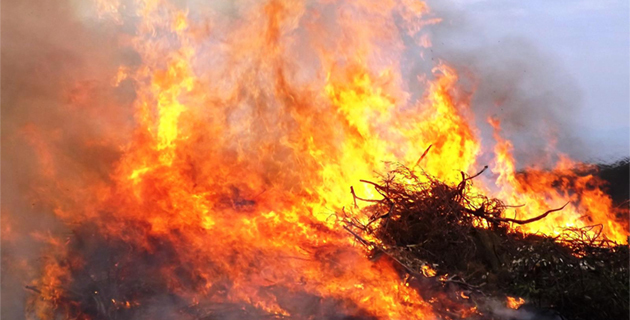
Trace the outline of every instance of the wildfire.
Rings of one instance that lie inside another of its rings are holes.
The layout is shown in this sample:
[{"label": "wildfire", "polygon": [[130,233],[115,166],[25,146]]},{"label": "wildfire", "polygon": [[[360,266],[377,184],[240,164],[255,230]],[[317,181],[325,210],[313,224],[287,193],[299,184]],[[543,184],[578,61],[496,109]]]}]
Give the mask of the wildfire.
[{"label": "wildfire", "polygon": [[[402,29],[424,48],[431,45],[423,26],[440,22],[423,3],[414,1],[343,2],[269,1],[239,6],[232,17],[207,17],[163,0],[111,1],[96,1],[101,18],[135,29],[130,46],[141,57],[141,65],[121,65],[105,80],[114,87],[131,80],[135,91],[133,132],[128,132],[128,142],[105,179],[87,169],[68,180],[57,167],[65,162],[63,152],[54,147],[55,140],[31,126],[23,131],[40,158],[43,177],[52,183],[36,191],[46,193],[42,198],[69,229],[79,226],[94,231],[79,242],[57,240],[33,286],[41,289],[41,299],[31,299],[29,307],[39,319],[55,319],[60,311],[67,317],[88,319],[90,310],[57,310],[58,302],[78,280],[70,275],[91,265],[94,258],[77,254],[85,249],[110,244],[108,265],[123,274],[138,264],[132,260],[138,255],[147,277],[159,279],[157,286],[185,301],[177,307],[207,304],[247,305],[273,315],[311,318],[327,312],[391,319],[433,318],[430,307],[415,289],[406,286],[398,271],[384,259],[372,263],[356,246],[355,240],[340,228],[337,214],[352,204],[351,186],[362,198],[379,198],[373,188],[358,182],[386,169],[388,161],[414,166],[429,144],[433,147],[416,167],[450,183],[460,180],[460,172],[475,173],[484,165],[479,160],[484,151],[470,106],[471,95],[458,89],[459,74],[445,62],[439,62],[422,82],[427,91],[417,97],[406,91],[400,61],[407,50],[399,35]],[[513,204],[526,205],[513,211],[518,218],[531,217],[570,201],[566,209],[550,218],[523,227],[523,231],[557,235],[565,228],[602,224],[605,237],[622,243],[628,235],[627,226],[613,218],[617,212],[595,176],[580,176],[571,169],[581,165],[563,157],[552,172],[535,167],[517,173],[511,142],[502,138],[499,119],[490,119],[496,142],[492,170],[498,177],[496,185],[480,181],[475,188]],[[140,296],[127,296],[124,300],[107,298],[108,304],[122,310],[144,307]],[[291,301],[292,296],[301,296],[322,307],[314,311]],[[515,308],[524,302],[508,296],[508,305]],[[114,275],[90,274],[104,283]],[[437,272],[426,265],[422,273],[432,278]],[[126,15],[132,14],[134,22],[125,22],[123,7]],[[329,10],[334,17],[322,17]]]}]

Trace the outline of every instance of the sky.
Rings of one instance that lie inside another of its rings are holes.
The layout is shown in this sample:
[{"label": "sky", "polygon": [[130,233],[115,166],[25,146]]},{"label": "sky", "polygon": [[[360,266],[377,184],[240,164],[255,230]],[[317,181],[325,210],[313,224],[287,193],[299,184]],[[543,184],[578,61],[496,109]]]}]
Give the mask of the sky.
[{"label": "sky", "polygon": [[580,137],[590,151],[583,154],[584,160],[618,158],[630,155],[630,55],[629,51],[630,45],[630,6],[627,0],[455,0],[450,4],[465,16],[469,24],[473,25],[490,41],[498,41],[506,37],[524,37],[541,51],[554,58],[554,63],[559,65],[576,82],[581,105],[574,117]]}]

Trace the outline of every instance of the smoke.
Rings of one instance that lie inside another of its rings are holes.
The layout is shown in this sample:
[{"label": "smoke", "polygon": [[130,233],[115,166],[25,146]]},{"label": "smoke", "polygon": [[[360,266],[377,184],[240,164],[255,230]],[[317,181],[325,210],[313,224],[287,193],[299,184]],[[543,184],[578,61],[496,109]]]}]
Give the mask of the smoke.
[{"label": "smoke", "polygon": [[428,1],[436,14],[444,19],[442,23],[428,27],[435,41],[430,51],[430,59],[438,59],[446,61],[462,73],[461,85],[473,94],[471,106],[484,141],[483,145],[489,146],[493,144],[491,130],[487,124],[487,118],[494,117],[501,121],[503,131],[502,135],[514,143],[514,154],[520,167],[536,164],[551,166],[556,159],[557,152],[567,154],[573,157],[584,158],[586,146],[581,138],[576,116],[583,105],[580,90],[576,82],[563,66],[561,61],[543,48],[537,47],[531,39],[510,36],[500,39],[488,37],[485,29],[470,18],[475,13],[463,12],[450,3],[441,1]]},{"label": "smoke", "polygon": [[68,201],[66,195],[79,194],[84,187],[82,175],[90,175],[101,181],[108,180],[108,171],[119,152],[119,146],[131,124],[129,104],[133,96],[128,85],[112,89],[109,82],[121,60],[128,59],[127,53],[117,51],[114,35],[117,31],[105,25],[89,24],[78,15],[77,8],[67,1],[29,1],[9,0],[2,3],[2,255],[2,299],[1,318],[16,319],[24,317],[25,288],[39,271],[40,262],[50,257],[48,235],[61,233],[65,229],[50,212],[49,199],[44,199],[45,189],[53,193],[49,196],[59,202]]},{"label": "smoke", "polygon": [[[134,131],[133,102],[138,93],[133,81],[125,80],[115,87],[120,64],[133,70],[139,64],[140,56],[126,43],[136,33],[132,5],[104,20],[98,20],[94,6],[81,1],[40,2],[11,0],[5,1],[2,12],[3,41],[2,50],[2,161],[3,165],[2,188],[2,295],[2,318],[24,318],[27,296],[38,298],[24,287],[41,276],[42,266],[51,261],[62,264],[67,263],[63,250],[70,250],[85,257],[88,267],[70,284],[81,292],[94,292],[90,286],[103,272],[102,268],[112,267],[105,245],[93,244],[77,249],[67,243],[82,242],[73,226],[61,223],[55,216],[61,216],[72,222],[72,214],[83,214],[81,208],[97,201],[93,186],[107,186],[110,182],[110,175]],[[203,150],[217,140],[228,141],[231,148],[245,146],[246,155],[256,156],[256,145],[276,147],[288,128],[277,116],[277,109],[286,103],[275,98],[276,67],[285,62],[278,58],[275,65],[266,65],[267,61],[248,60],[260,46],[253,46],[244,58],[236,64],[219,49],[227,42],[233,46],[244,45],[238,35],[251,37],[258,25],[237,31],[233,40],[223,38],[235,29],[233,22],[243,17],[251,3],[246,1],[236,4],[226,1],[208,6],[200,1],[177,1],[178,6],[190,8],[191,16],[201,20],[208,15],[219,15],[208,28],[209,35],[200,30],[200,37],[210,35],[204,44],[207,48],[194,63],[194,68],[208,76],[205,80],[225,79],[209,88],[215,95],[232,103],[226,118],[235,132],[225,132],[228,136],[198,143],[199,151],[191,161],[205,161],[215,150]],[[288,148],[274,151],[268,162],[248,160],[242,172],[251,169],[262,172],[266,180],[275,179],[288,184],[287,189],[291,189],[297,179],[276,177],[290,166],[292,159],[287,159]],[[312,66],[313,55],[306,50],[303,42],[298,41],[287,48],[301,58],[286,68],[294,68],[285,74],[291,83],[299,84],[326,76],[300,66]],[[186,305],[180,301],[174,301],[172,296],[154,295],[142,309],[149,318],[172,318],[173,313]],[[323,313],[328,318],[334,317],[326,312],[352,308],[347,301],[324,301],[321,308],[317,306],[319,297],[308,297],[312,303],[294,305],[295,312]],[[214,120],[206,107],[199,123],[192,124],[210,131]],[[330,44],[339,44],[342,37],[371,38],[371,34],[337,34]],[[252,112],[259,112],[267,126],[242,122],[252,117]],[[287,305],[298,302],[280,288],[278,292],[269,294],[285,300]],[[249,92],[237,84],[253,81],[260,86],[260,92]],[[354,251],[343,256],[346,263],[352,264],[352,259],[364,259],[360,252]],[[133,260],[135,271],[151,270],[148,266]],[[325,32],[335,35],[337,26],[331,22]],[[225,151],[226,164],[237,157]],[[214,181],[201,173],[199,181]],[[334,50],[346,50],[348,55],[354,54],[351,47]],[[238,315],[225,315],[220,318],[244,318]],[[242,201],[236,189],[233,201]],[[319,105],[310,101],[305,106],[314,108]],[[245,136],[246,124],[254,130]],[[310,97],[307,93],[296,97],[305,100]],[[118,20],[132,23],[110,23]],[[330,256],[342,256],[337,251]],[[39,310],[26,310],[28,314]]]},{"label": "smoke", "polygon": [[545,309],[529,304],[522,305],[517,309],[513,309],[505,307],[505,304],[489,297],[487,300],[483,302],[488,310],[488,316],[492,316],[499,319],[510,320],[562,320],[564,318],[556,312],[550,309]]},{"label": "smoke", "polygon": [[[194,70],[203,71],[208,81],[222,79],[208,88],[219,101],[203,101],[211,105],[226,102],[233,104],[225,114],[214,114],[210,107],[199,111],[202,120],[185,129],[193,130],[202,126],[211,134],[214,123],[224,121],[234,128],[225,137],[199,138],[199,151],[191,162],[201,162],[213,154],[212,141],[226,143],[232,153],[224,155],[226,166],[232,159],[249,158],[242,168],[229,173],[260,171],[262,184],[274,179],[286,184],[285,189],[291,191],[301,178],[294,176],[277,178],[282,174],[297,175],[299,171],[286,168],[299,165],[301,159],[291,158],[291,150],[278,144],[295,124],[277,116],[279,107],[293,105],[292,116],[310,117],[325,105],[307,90],[295,91],[288,85],[277,85],[278,77],[298,87],[306,83],[322,85],[326,75],[316,74],[321,64],[344,65],[349,62],[335,56],[334,61],[321,61],[309,48],[309,23],[322,25],[318,39],[335,54],[342,56],[365,55],[376,74],[392,61],[401,60],[401,70],[410,67],[406,81],[394,78],[392,88],[403,82],[417,98],[423,90],[415,79],[428,73],[439,58],[463,71],[461,83],[465,90],[474,93],[471,106],[481,128],[489,115],[502,119],[506,137],[514,141],[517,158],[525,164],[547,156],[549,139],[555,139],[558,150],[573,153],[581,146],[572,131],[572,117],[580,103],[574,85],[553,60],[523,39],[509,39],[499,44],[490,44],[472,32],[461,31],[462,14],[435,3],[436,15],[445,19],[443,23],[426,27],[435,40],[432,49],[423,48],[409,39],[402,39],[410,47],[402,53],[399,43],[372,36],[380,30],[353,29],[348,21],[331,19],[332,5],[317,6],[299,27],[283,20],[291,41],[285,48],[295,60],[287,61],[280,56],[272,63],[256,59],[256,49],[276,50],[255,45],[243,52],[238,62],[229,60],[232,52],[221,49],[245,46],[239,36],[249,41],[264,24],[238,30],[233,22],[243,19],[255,1],[174,1],[177,6],[190,9],[190,16],[199,20],[213,17],[206,29],[198,30],[203,49],[193,63]],[[52,215],[53,208],[74,207],[74,198],[89,202],[97,196],[87,192],[87,183],[107,186],[112,171],[134,129],[133,102],[138,92],[130,79],[113,86],[121,64],[133,70],[141,59],[126,41],[134,35],[133,23],[113,23],[97,19],[94,6],[82,1],[28,1],[11,0],[3,2],[2,19],[3,36],[2,53],[2,284],[2,318],[23,318],[26,293],[24,286],[37,276],[42,260],[55,259],[54,251],[50,251],[49,235],[70,232]],[[156,296],[147,314],[165,317],[185,304],[168,297]],[[375,10],[358,14],[347,8],[347,19],[375,19],[370,22],[378,27],[390,27]],[[310,129],[332,133],[325,138],[335,141],[335,128],[326,127],[330,122],[326,114],[313,117]],[[366,53],[360,42],[377,38],[380,51]],[[131,6],[109,18],[133,21]],[[210,181],[218,175],[215,171],[199,173],[198,181]],[[255,161],[256,152],[264,148],[272,150],[267,158]],[[463,39],[476,44],[467,48],[460,46],[455,39]],[[264,124],[244,122],[254,113]],[[248,91],[237,83],[246,83],[260,91]],[[407,95],[396,91],[398,102],[405,102]],[[491,139],[488,130],[481,133],[483,139]],[[289,10],[312,10],[307,6]],[[281,100],[297,99],[298,103]]]}]

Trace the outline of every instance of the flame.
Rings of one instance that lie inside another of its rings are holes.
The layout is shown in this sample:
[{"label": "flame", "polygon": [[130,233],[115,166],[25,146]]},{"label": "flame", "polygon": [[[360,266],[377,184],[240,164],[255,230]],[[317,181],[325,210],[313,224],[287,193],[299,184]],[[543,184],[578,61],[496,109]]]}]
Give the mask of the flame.
[{"label": "flame", "polygon": [[[280,316],[295,313],[272,288],[340,301],[344,313],[365,312],[377,318],[406,319],[433,317],[429,306],[414,289],[407,287],[393,266],[385,261],[370,262],[341,229],[336,214],[352,203],[351,185],[362,198],[378,198],[371,187],[357,183],[387,169],[386,163],[394,161],[413,166],[429,144],[433,148],[417,167],[453,184],[460,180],[460,172],[478,172],[481,143],[470,106],[471,95],[458,88],[459,74],[445,62],[438,63],[427,78],[418,80],[427,90],[417,98],[405,91],[399,61],[405,49],[392,16],[400,12],[408,31],[422,47],[431,46],[422,26],[439,22],[420,1],[355,2],[330,4],[336,10],[339,33],[324,29],[317,6],[299,1],[270,1],[244,9],[238,22],[214,21],[210,28],[186,10],[162,0],[136,0],[132,6],[138,19],[132,46],[143,62],[138,66],[121,66],[111,78],[115,87],[128,78],[135,86],[134,118],[136,125],[107,179],[92,181],[87,173],[75,179],[64,179],[55,167],[60,163],[36,129],[28,129],[29,140],[38,153],[47,179],[60,182],[58,188],[78,191],[64,192],[49,202],[55,213],[67,226],[92,225],[107,239],[120,239],[138,251],[154,254],[161,249],[154,239],[172,246],[176,259],[163,261],[156,276],[165,280],[169,289],[192,303],[199,301],[245,303]],[[557,234],[562,227],[603,223],[605,236],[621,242],[629,233],[609,215],[614,212],[610,198],[598,188],[591,188],[596,178],[570,175],[576,164],[564,157],[553,172],[529,169],[524,176],[517,173],[510,142],[501,138],[499,120],[492,120],[496,142],[493,172],[499,176],[496,185],[477,184],[479,190],[527,207],[517,210],[517,217],[528,217],[571,201],[563,213],[524,227],[523,231]],[[42,289],[43,298],[30,301],[39,319],[53,319],[63,282],[72,282],[66,260],[76,269],[85,265],[84,257],[76,257],[58,240],[54,254],[44,263],[41,277],[32,284]],[[121,24],[120,1],[97,1],[100,12]],[[549,186],[560,173],[568,175],[567,189]],[[136,301],[110,300],[118,308],[132,308],[140,304]],[[179,274],[182,265],[194,279],[194,285],[187,284]],[[227,293],[218,295],[216,289],[229,282]],[[422,272],[432,277],[437,273],[426,265]],[[221,24],[230,25],[229,31],[221,30]]]},{"label": "flame", "polygon": [[525,301],[525,300],[521,298],[516,298],[508,296],[507,299],[507,306],[512,309],[517,309],[526,302]]},{"label": "flame", "polygon": [[[623,216],[621,208],[615,208],[610,197],[603,192],[603,182],[591,174],[579,175],[580,168],[583,172],[588,166],[573,161],[565,155],[560,155],[560,159],[553,170],[549,171],[543,170],[533,167],[527,168],[522,174],[518,174],[515,168],[515,161],[512,155],[512,143],[500,137],[500,121],[496,119],[489,119],[489,123],[495,128],[494,136],[497,142],[495,149],[495,164],[492,171],[498,174],[497,185],[501,188],[497,194],[498,198],[513,204],[525,204],[524,208],[516,208],[515,217],[521,219],[529,218],[553,208],[561,207],[565,202],[570,204],[559,213],[529,224],[522,226],[522,230],[533,233],[540,233],[555,236],[561,235],[564,228],[570,227],[581,228],[593,225],[603,225],[602,233],[608,238],[619,243],[627,242],[628,228],[626,223],[615,218],[615,216]],[[598,233],[596,229],[589,233]]]},{"label": "flame", "polygon": [[424,276],[428,277],[432,277],[436,276],[437,273],[434,269],[427,265],[423,265],[421,269],[422,272]]}]

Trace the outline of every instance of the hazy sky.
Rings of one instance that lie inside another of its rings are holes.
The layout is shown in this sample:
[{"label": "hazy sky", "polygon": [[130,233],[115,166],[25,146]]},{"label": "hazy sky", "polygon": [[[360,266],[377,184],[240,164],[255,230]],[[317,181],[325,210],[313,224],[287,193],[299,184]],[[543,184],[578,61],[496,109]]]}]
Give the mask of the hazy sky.
[{"label": "hazy sky", "polygon": [[580,90],[577,94],[581,95],[582,108],[575,117],[583,138],[592,150],[592,158],[607,158],[630,155],[630,141],[630,60],[629,56],[630,6],[628,0],[454,0],[454,6],[463,12],[470,23],[480,26],[480,30],[489,38],[497,41],[507,36],[520,36],[532,42],[543,52],[553,57],[569,75],[573,77]]}]

